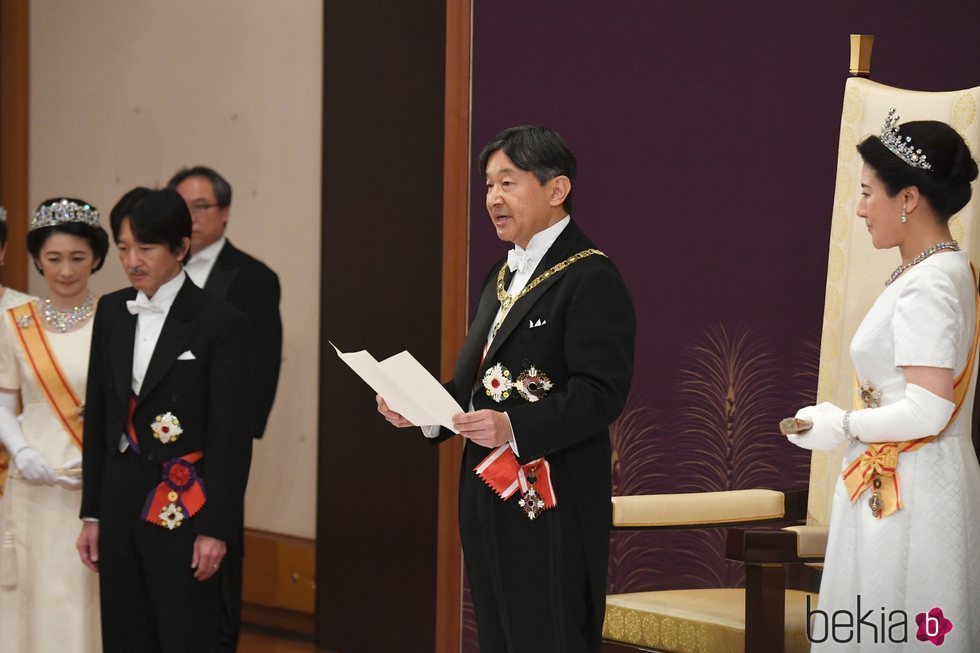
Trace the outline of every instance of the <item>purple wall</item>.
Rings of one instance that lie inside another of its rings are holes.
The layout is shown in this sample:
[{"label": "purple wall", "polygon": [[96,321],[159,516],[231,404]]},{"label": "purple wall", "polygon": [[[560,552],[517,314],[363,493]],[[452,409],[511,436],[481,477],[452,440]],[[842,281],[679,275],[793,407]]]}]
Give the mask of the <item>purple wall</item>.
[{"label": "purple wall", "polygon": [[[639,320],[632,404],[613,432],[616,493],[687,491],[761,486],[798,487],[806,485],[808,456],[774,436],[775,423],[814,396],[842,94],[848,68],[850,32],[876,33],[872,78],[883,83],[931,91],[980,85],[980,1],[933,3],[837,0],[809,3],[746,1],[517,2],[476,0],[474,11],[472,132],[474,155],[500,128],[532,122],[552,127],[565,137],[580,162],[573,218],[619,266],[633,294]],[[741,570],[723,563],[721,532],[616,536],[609,570],[612,591],[740,583]],[[474,169],[471,236],[471,297],[489,268],[508,248],[494,236],[483,205],[482,180]],[[476,650],[471,626],[464,631],[464,651]]]}]

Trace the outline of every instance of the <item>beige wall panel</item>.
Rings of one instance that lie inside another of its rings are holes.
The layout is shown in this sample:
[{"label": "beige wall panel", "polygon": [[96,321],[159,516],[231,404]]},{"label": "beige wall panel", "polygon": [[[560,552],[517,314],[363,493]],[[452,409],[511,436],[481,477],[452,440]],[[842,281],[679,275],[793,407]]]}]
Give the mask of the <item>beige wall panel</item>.
[{"label": "beige wall panel", "polygon": [[[322,3],[318,0],[167,0],[78,0],[31,0],[31,122],[30,197],[33,205],[54,194],[81,197],[101,208],[106,228],[109,210],[121,194],[135,185],[162,185],[178,167],[200,163],[214,167],[228,178],[235,190],[228,236],[241,248],[265,261],[280,275],[285,339],[282,379],[266,439],[257,443],[247,499],[247,527],[307,538],[314,538],[317,412],[322,75]],[[94,277],[93,288],[102,293],[127,284],[113,252],[105,269]],[[44,294],[43,280],[32,271],[31,291]]]}]

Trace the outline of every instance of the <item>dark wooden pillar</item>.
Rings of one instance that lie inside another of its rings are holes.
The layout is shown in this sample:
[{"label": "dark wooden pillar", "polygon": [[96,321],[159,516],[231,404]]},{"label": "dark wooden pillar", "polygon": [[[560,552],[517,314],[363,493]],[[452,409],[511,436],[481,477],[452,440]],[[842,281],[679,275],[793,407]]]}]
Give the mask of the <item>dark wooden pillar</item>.
[{"label": "dark wooden pillar", "polygon": [[[456,357],[464,340],[468,319],[467,291],[468,287],[469,181],[472,168],[470,140],[471,90],[471,38],[472,0],[446,0],[446,47],[443,248],[441,370],[443,380],[452,377]],[[458,523],[458,487],[463,445],[462,439],[458,438],[440,445],[439,482],[436,641],[435,653],[459,653],[461,639],[462,564]]]},{"label": "dark wooden pillar", "polygon": [[8,210],[8,245],[3,266],[0,270],[0,279],[3,285],[26,291],[28,269],[27,264],[26,235],[28,211],[29,139],[29,0],[3,0],[0,4],[0,204]]},{"label": "dark wooden pillar", "polygon": [[435,650],[439,449],[425,442],[419,430],[394,430],[376,412],[373,392],[337,359],[327,339],[348,350],[369,349],[379,360],[408,348],[432,373],[439,374],[442,280],[444,108],[446,0],[402,2],[325,0],[324,71],[322,281],[320,409],[319,413],[316,640],[319,647],[344,653]]}]

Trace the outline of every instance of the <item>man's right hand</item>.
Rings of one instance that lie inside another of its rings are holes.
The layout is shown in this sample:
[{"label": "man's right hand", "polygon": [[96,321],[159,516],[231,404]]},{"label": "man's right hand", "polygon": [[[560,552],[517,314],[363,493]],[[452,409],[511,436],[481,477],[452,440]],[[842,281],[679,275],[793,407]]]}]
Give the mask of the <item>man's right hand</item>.
[{"label": "man's right hand", "polygon": [[99,523],[95,521],[85,521],[82,526],[82,530],[75,544],[83,564],[94,572],[98,572],[99,548],[98,544],[99,528]]},{"label": "man's right hand", "polygon": [[376,395],[376,397],[378,412],[382,414],[389,423],[399,428],[406,428],[416,426],[398,413],[391,410],[380,395]]}]

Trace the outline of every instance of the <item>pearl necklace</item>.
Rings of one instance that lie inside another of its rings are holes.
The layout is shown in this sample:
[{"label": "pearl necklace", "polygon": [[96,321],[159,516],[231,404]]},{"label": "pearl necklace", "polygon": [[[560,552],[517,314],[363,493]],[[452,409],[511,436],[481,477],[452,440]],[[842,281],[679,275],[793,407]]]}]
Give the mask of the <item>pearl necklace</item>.
[{"label": "pearl necklace", "polygon": [[886,287],[892,283],[908,269],[920,263],[937,252],[944,250],[956,251],[960,251],[959,243],[955,240],[937,243],[925,250],[913,258],[909,263],[898,266],[885,283]]},{"label": "pearl necklace", "polygon": [[90,291],[84,302],[67,310],[61,310],[52,305],[50,299],[45,299],[41,304],[41,315],[48,324],[61,333],[65,333],[78,327],[91,317],[94,312],[94,298]]}]

